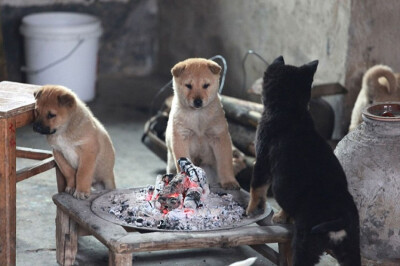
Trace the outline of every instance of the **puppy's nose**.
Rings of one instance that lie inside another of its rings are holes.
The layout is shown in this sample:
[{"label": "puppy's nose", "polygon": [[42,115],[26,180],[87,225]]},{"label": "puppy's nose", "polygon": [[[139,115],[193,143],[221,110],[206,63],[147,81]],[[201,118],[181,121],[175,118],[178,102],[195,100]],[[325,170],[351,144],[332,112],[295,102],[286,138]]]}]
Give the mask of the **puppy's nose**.
[{"label": "puppy's nose", "polygon": [[196,98],[193,103],[195,104],[193,105],[197,108],[200,108],[202,105],[202,99],[198,98]]},{"label": "puppy's nose", "polygon": [[36,132],[41,132],[42,131],[42,127],[40,123],[34,123],[33,126],[33,130]]}]

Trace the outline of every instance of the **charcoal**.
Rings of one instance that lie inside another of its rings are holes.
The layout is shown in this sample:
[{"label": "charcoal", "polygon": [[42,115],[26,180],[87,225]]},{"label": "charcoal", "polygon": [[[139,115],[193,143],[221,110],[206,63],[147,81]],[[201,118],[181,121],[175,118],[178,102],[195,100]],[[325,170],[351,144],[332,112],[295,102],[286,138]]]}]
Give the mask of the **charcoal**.
[{"label": "charcoal", "polygon": [[166,227],[166,222],[164,220],[160,220],[157,225],[157,228],[161,229],[165,229]]},{"label": "charcoal", "polygon": [[138,227],[142,227],[163,230],[194,231],[201,230],[209,230],[224,227],[231,227],[242,220],[245,211],[238,203],[233,200],[233,195],[226,193],[210,193],[205,173],[201,168],[195,166],[187,159],[179,161],[183,172],[176,175],[157,175],[155,186],[149,185],[144,188],[134,191],[130,194],[117,194],[109,198],[111,206],[106,209],[109,213],[128,224]]}]

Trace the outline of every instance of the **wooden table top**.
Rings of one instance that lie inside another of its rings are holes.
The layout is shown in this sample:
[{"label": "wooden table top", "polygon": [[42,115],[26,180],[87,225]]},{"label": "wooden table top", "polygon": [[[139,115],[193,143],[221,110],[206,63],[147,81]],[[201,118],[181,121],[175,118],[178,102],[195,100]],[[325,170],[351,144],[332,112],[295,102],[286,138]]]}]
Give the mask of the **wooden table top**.
[{"label": "wooden table top", "polygon": [[33,110],[35,105],[35,101],[33,93],[39,86],[14,82],[2,81],[0,84],[0,118],[5,118],[14,116],[20,113],[27,112],[25,111]]}]

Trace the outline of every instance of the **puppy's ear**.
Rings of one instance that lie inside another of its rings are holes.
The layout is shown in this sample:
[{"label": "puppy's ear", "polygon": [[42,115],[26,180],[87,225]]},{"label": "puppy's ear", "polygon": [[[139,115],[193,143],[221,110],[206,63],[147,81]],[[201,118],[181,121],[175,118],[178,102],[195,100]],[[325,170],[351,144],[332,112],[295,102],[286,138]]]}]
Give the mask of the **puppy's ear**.
[{"label": "puppy's ear", "polygon": [[35,99],[37,100],[41,95],[43,90],[41,87],[40,89],[37,89],[36,92],[35,90],[33,94]]},{"label": "puppy's ear", "polygon": [[184,71],[186,67],[187,66],[183,63],[179,63],[175,65],[171,70],[172,75],[175,77],[179,77]]},{"label": "puppy's ear", "polygon": [[221,71],[221,67],[217,64],[213,62],[209,62],[211,63],[208,63],[208,66],[212,73],[216,75],[218,75]]},{"label": "puppy's ear", "polygon": [[65,93],[57,96],[59,106],[70,107],[70,108],[74,106],[75,104],[75,100],[74,96],[68,93]]},{"label": "puppy's ear", "polygon": [[274,60],[272,64],[275,65],[275,64],[278,65],[283,65],[285,64],[283,56],[280,56],[278,57]]}]

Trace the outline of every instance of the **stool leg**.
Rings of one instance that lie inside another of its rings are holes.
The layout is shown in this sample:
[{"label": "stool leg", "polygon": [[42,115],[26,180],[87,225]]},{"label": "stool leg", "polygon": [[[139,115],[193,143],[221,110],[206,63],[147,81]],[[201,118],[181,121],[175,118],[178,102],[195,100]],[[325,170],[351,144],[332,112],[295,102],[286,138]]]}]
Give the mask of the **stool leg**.
[{"label": "stool leg", "polygon": [[58,192],[60,193],[65,191],[66,185],[65,177],[64,176],[57,165],[55,166],[56,172],[56,176]]},{"label": "stool leg", "polygon": [[279,255],[279,266],[292,266],[292,255],[291,242],[286,242],[284,243],[278,243]]},{"label": "stool leg", "polygon": [[132,266],[132,255],[131,253],[125,254],[119,254],[109,250],[109,266]]},{"label": "stool leg", "polygon": [[16,138],[15,133],[16,127],[16,123],[15,119],[6,119],[2,118],[0,121],[0,265],[3,266],[16,265],[16,156],[15,152],[16,146]]},{"label": "stool leg", "polygon": [[74,221],[65,213],[59,208],[57,208],[56,225],[56,254],[57,262],[61,265],[73,265],[77,253],[78,243],[78,224]]}]

